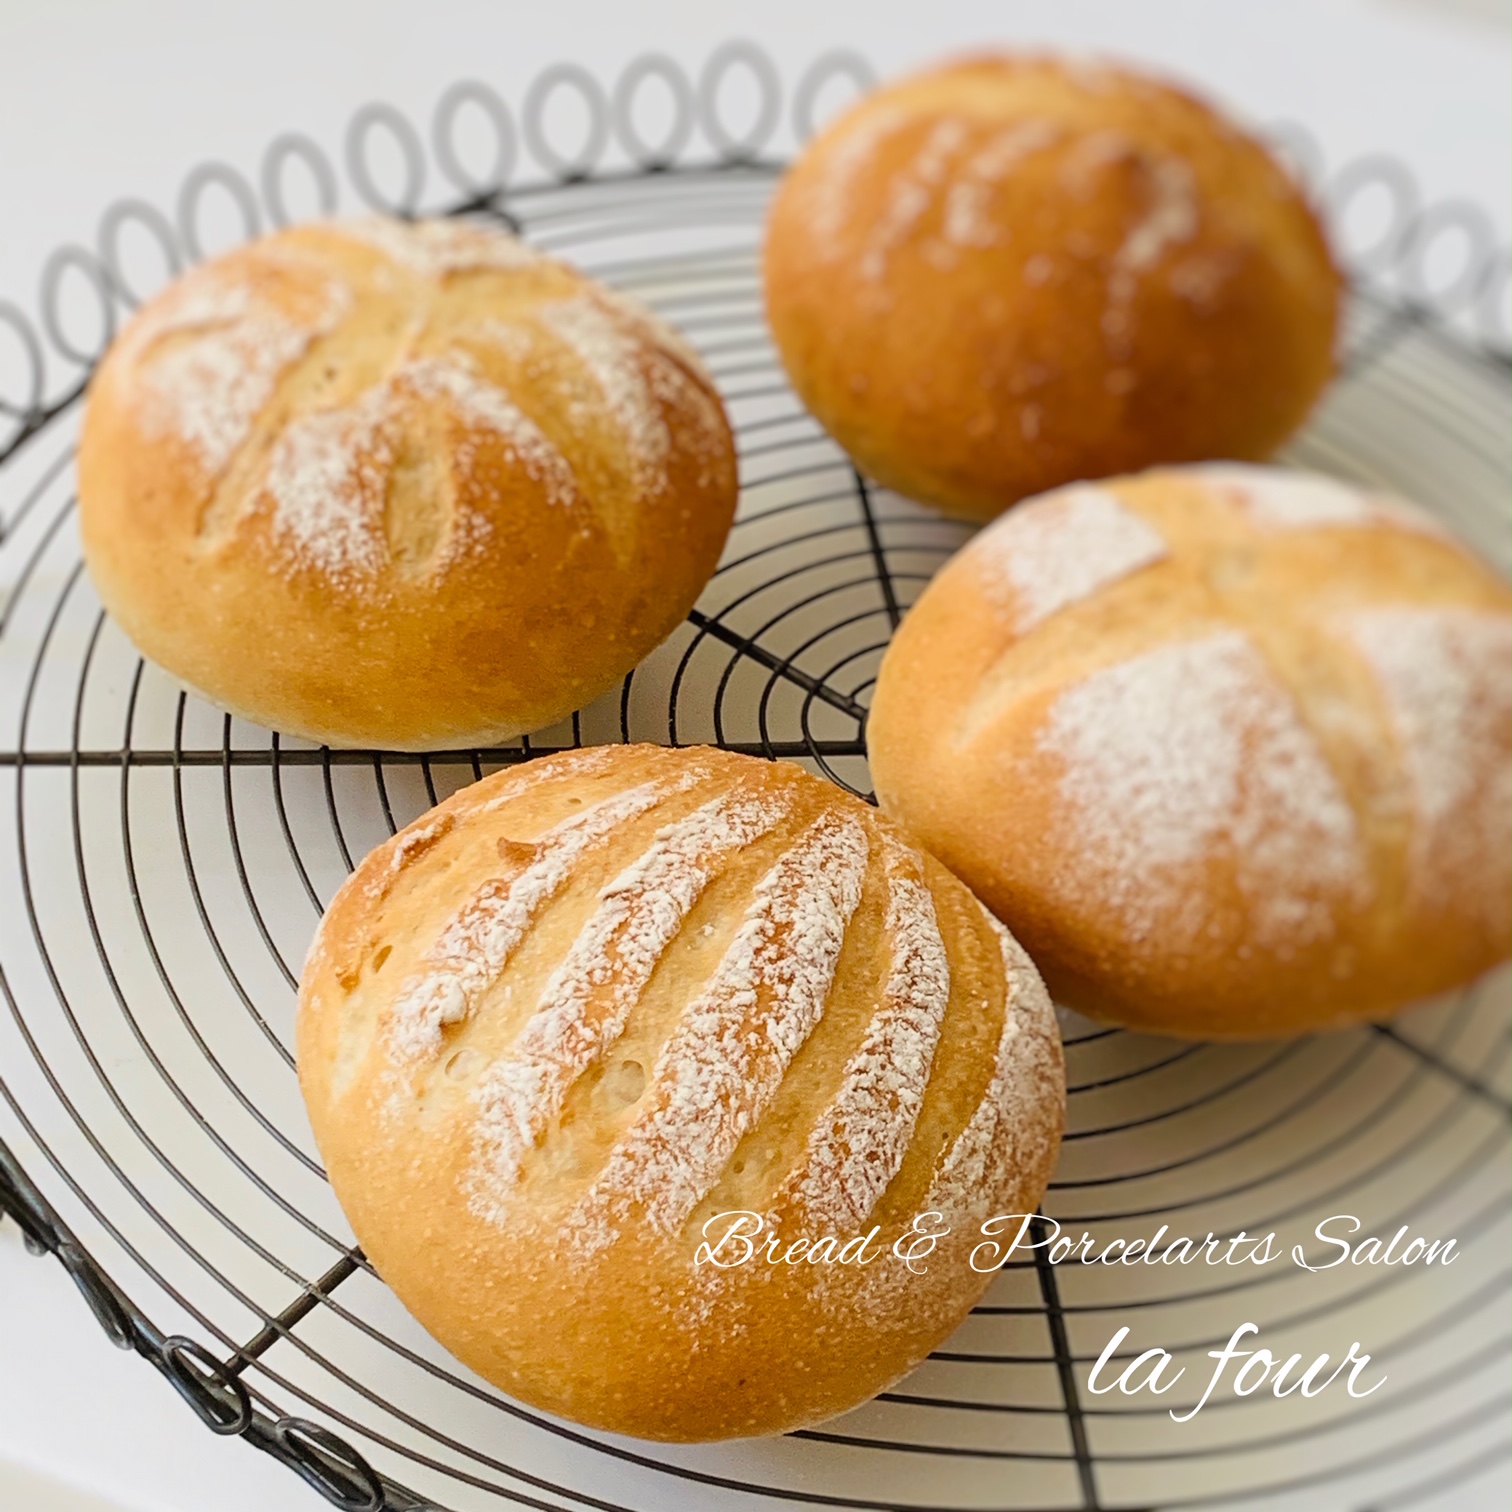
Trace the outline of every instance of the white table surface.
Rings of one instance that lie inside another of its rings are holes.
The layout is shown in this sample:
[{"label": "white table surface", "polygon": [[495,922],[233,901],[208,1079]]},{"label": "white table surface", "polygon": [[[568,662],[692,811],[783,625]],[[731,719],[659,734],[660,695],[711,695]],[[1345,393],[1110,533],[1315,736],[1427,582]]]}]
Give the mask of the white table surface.
[{"label": "white table surface", "polygon": [[[45,254],[62,240],[91,241],[103,206],[126,193],[169,207],[186,170],[209,157],[252,169],[271,135],[295,127],[336,150],[351,111],[370,99],[388,99],[422,122],[442,88],[459,77],[483,77],[513,102],[545,64],[571,56],[610,80],[635,52],[665,50],[694,71],[717,43],[738,35],[761,42],[789,75],[828,47],[858,46],[883,75],[969,43],[1039,41],[1143,58],[1199,81],[1254,119],[1304,122],[1333,163],[1370,151],[1387,151],[1409,164],[1430,199],[1468,197],[1490,213],[1504,243],[1509,233],[1508,8],[1497,0],[1044,0],[929,0],[925,3],[789,0],[618,3],[350,0],[261,0],[257,5],[165,0],[0,0],[0,296],[30,308]],[[270,1460],[206,1432],[147,1365],[110,1349],[59,1267],[26,1257],[13,1227],[0,1228],[0,1507],[37,1512],[312,1512],[326,1504]],[[1443,1510],[1497,1505],[1494,1487],[1446,1495]],[[14,923],[0,918],[0,958]]]}]

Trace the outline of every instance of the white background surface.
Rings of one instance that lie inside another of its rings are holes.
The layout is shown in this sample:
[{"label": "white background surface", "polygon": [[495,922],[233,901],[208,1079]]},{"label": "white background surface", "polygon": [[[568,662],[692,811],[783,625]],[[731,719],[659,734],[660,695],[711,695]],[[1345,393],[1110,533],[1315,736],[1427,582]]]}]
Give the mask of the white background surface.
[{"label": "white background surface", "polygon": [[[1254,119],[1304,122],[1333,164],[1375,150],[1407,161],[1431,198],[1469,198],[1491,213],[1503,243],[1509,238],[1509,123],[1507,6],[1485,0],[1060,0],[1056,4],[952,1],[759,0],[755,3],[508,3],[276,0],[233,6],[176,0],[0,0],[0,296],[31,309],[44,256],[61,241],[91,242],[104,205],[128,193],[170,208],[185,171],[210,157],[253,171],[270,136],[298,128],[337,152],[350,113],[369,99],[389,100],[422,124],[443,87],[460,77],[484,78],[512,103],[544,65],[571,56],[611,82],[630,55],[652,49],[671,53],[693,74],[715,45],[736,35],[761,42],[788,75],[831,46],[859,47],[882,75],[969,43],[1042,41],[1143,58],[1195,80]],[[279,1466],[205,1431],[147,1365],[110,1349],[59,1268],[29,1260],[9,1226],[0,1230],[0,1508],[29,1512],[243,1512],[324,1507]],[[1442,1506],[1468,1507],[1462,1492]]]}]

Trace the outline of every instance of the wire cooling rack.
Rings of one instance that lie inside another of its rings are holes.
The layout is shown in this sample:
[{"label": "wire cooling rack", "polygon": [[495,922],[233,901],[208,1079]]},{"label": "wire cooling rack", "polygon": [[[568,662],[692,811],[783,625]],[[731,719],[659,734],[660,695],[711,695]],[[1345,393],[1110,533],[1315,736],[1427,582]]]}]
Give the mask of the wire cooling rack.
[{"label": "wire cooling rack", "polygon": [[[459,84],[436,107],[430,145],[390,106],[368,106],[350,124],[343,173],[313,140],[288,134],[270,145],[256,183],[223,163],[190,174],[173,214],[131,199],[105,213],[94,248],[62,247],[45,266],[37,319],[0,302],[0,1133],[0,1209],[67,1266],[111,1339],[152,1362],[214,1432],[247,1437],[347,1509],[461,1509],[1144,1508],[1244,1503],[1329,1508],[1490,1505],[1506,1475],[1508,1040],[1504,976],[1388,1024],[1307,1041],[1247,1047],[1163,1042],[1064,1016],[1071,1095],[1066,1153],[1043,1212],[1076,1234],[1276,1234],[1288,1249],[1332,1213],[1358,1214],[1368,1232],[1457,1239],[1453,1269],[1133,1268],[1013,1263],[955,1338],[896,1389],[819,1431],[726,1446],[656,1447],[579,1430],[508,1401],[454,1363],[408,1318],[359,1253],[323,1179],[299,1102],[290,1047],[296,973],[322,905],[365,849],[461,784],[550,748],[625,739],[697,742],[801,761],[865,796],[865,710],[880,652],[907,605],[967,531],[867,483],[793,398],[763,329],[758,278],[759,227],[781,157],[869,70],[850,54],[820,58],[787,96],[769,59],[738,43],[715,53],[696,80],[661,56],[632,62],[611,92],[571,64],[542,74],[515,117],[485,84]],[[355,203],[398,215],[428,210],[489,215],[658,306],[704,350],[737,422],[743,484],[741,510],[719,573],[682,629],[609,696],[557,728],[503,749],[424,756],[316,749],[223,717],[141,662],[98,606],[77,553],[71,471],[79,396],[120,315],[188,261],[269,225]],[[1293,458],[1417,496],[1501,565],[1507,553],[1507,262],[1482,215],[1461,203],[1423,207],[1403,169],[1376,158],[1326,174],[1295,131],[1284,142],[1327,208],[1354,275],[1343,373]],[[1389,1384],[1366,1401],[1219,1397],[1183,1427],[1160,1398],[1090,1393],[1087,1371],[1118,1327],[1130,1327],[1118,1359],[1157,1345],[1198,1364],[1246,1320],[1278,1354],[1368,1348]]]}]

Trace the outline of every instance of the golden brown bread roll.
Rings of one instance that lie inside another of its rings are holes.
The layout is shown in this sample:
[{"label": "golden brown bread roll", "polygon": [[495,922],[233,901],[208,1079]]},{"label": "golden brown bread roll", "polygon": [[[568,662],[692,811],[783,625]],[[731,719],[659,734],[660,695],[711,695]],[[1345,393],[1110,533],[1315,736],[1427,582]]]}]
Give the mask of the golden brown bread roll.
[{"label": "golden brown bread roll", "polygon": [[732,438],[712,383],[689,348],[648,312],[493,228],[465,223],[370,221],[318,223],[270,235],[191,271],[135,315],[92,381],[79,458],[81,520],[86,557],[104,603],[142,651],[192,687],[245,718],[336,745],[426,749],[487,745],[554,722],[612,684],[678,624],[715,568],[737,497]]},{"label": "golden brown bread roll", "polygon": [[1248,466],[1211,464],[1067,488],[1024,503],[973,540],[924,591],[885,655],[869,722],[869,752],[879,800],[992,907],[1031,953],[1057,998],[1090,1014],[1146,1029],[1205,1038],[1275,1036],[1380,1016],[1472,978],[1507,956],[1509,919],[1509,623],[1507,586],[1415,509],[1317,476]]},{"label": "golden brown bread roll", "polygon": [[1331,373],[1340,284],[1318,223],[1295,186],[1262,146],[1191,95],[1131,71],[1036,56],[976,56],[902,80],[860,101],[807,148],[780,187],[770,215],[764,261],[767,311],[787,371],[802,400],[868,473],[904,494],[971,517],[988,518],[1016,500],[1066,482],[1165,463],[1216,457],[1263,458],[1300,424]]},{"label": "golden brown bread roll", "polygon": [[[331,903],[303,972],[298,1027],[300,1083],[335,1192],[376,1269],[419,1320],[473,1369],[524,1401],[589,1425],[661,1440],[697,1440],[780,1432],[845,1411],[900,1376],[957,1325],[991,1279],[967,1260],[984,1216],[1035,1209],[1059,1144],[1065,1090],[1059,1036],[1047,997],[1030,961],[966,889],[874,810],[796,767],[707,749],[599,748],[543,759],[465,789],[369,855]],[[871,1263],[695,1264],[699,1244],[719,1245],[726,1222],[704,1234],[710,1218],[739,1210],[761,1215],[783,1244],[833,1235],[849,1243],[880,1224]],[[925,1210],[945,1214],[952,1232],[914,1275],[885,1249]]]}]

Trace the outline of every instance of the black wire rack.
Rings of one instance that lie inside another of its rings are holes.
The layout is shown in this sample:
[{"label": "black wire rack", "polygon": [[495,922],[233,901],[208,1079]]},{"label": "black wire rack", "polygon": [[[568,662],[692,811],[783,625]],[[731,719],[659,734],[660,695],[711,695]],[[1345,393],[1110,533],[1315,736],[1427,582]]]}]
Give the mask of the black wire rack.
[{"label": "black wire rack", "polygon": [[[866,796],[865,709],[880,654],[902,613],[967,530],[870,484],[804,412],[785,383],[762,322],[757,260],[763,211],[782,160],[836,101],[871,81],[858,56],[823,56],[787,91],[765,54],[739,42],[716,51],[696,78],[660,55],[633,61],[610,91],[574,64],[542,73],[515,116],[485,83],[458,84],[436,106],[430,144],[392,106],[369,105],[351,121],[342,169],[309,137],[279,136],[254,180],[221,162],[191,172],[172,213],[129,199],[105,212],[93,247],[63,246],[45,264],[36,318],[0,302],[0,1070],[0,1211],[66,1267],[112,1341],[145,1357],[214,1433],[244,1436],[352,1512],[519,1507],[649,1512],[683,1508],[1124,1509],[1230,1505],[1375,1508],[1492,1505],[1506,1477],[1508,1033],[1504,976],[1387,1024],[1307,1041],[1247,1047],[1162,1042],[1064,1015],[1070,1086],[1069,1136],[1044,1219],[1094,1236],[1274,1232],[1287,1248],[1332,1213],[1458,1242],[1454,1269],[1133,1268],[1013,1262],[955,1338],[894,1391],[820,1430],[729,1446],[655,1447],[581,1430],[508,1401],[458,1366],[407,1317],[356,1247],[320,1171],[298,1096],[290,1044],[297,968],[324,902],[366,849],[461,784],[550,749],[617,740],[700,741],[801,763]],[[720,570],[685,625],[610,695],[556,728],[502,749],[419,756],[314,748],[224,717],[142,663],[97,604],[77,552],[71,460],[81,392],[120,315],[188,262],[263,228],[357,204],[386,213],[490,216],[655,305],[703,349],[739,432],[743,502]],[[1354,277],[1342,374],[1292,458],[1416,496],[1502,565],[1508,538],[1507,254],[1473,205],[1423,205],[1403,168],[1378,157],[1326,172],[1301,131],[1277,137],[1327,210]],[[1159,1398],[1090,1393],[1087,1372],[1117,1327],[1131,1327],[1117,1361],[1157,1345],[1198,1361],[1246,1320],[1279,1352],[1368,1347],[1390,1385],[1365,1401],[1219,1397],[1182,1428]]]}]

